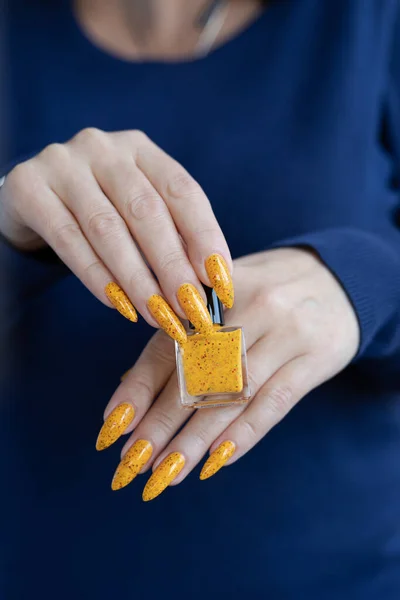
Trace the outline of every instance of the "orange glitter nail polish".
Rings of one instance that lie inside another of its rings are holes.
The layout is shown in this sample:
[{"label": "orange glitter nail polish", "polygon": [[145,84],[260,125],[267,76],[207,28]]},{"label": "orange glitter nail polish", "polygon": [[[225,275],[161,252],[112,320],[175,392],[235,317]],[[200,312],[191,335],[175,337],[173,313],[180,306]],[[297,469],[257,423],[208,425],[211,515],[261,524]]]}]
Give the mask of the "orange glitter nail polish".
[{"label": "orange glitter nail polish", "polygon": [[211,285],[215,290],[218,297],[227,308],[232,308],[234,301],[234,289],[231,275],[226,262],[222,256],[218,254],[212,254],[205,260],[205,266]]},{"label": "orange glitter nail polish", "polygon": [[124,291],[114,282],[111,282],[106,285],[105,292],[108,298],[113,305],[118,311],[119,313],[132,322],[137,322],[138,318],[137,313],[133,305]]},{"label": "orange glitter nail polish", "polygon": [[197,330],[204,332],[209,331],[212,327],[212,320],[202,297],[197,289],[191,284],[186,283],[186,284],[181,285],[177,293],[177,297],[181,307],[187,318]]},{"label": "orange glitter nail polish", "polygon": [[231,441],[225,441],[220,444],[211,454],[206,462],[203,467],[200,474],[200,480],[204,480],[209,478],[216,474],[234,454],[236,448],[234,443]]},{"label": "orange glitter nail polish", "polygon": [[172,482],[182,470],[185,464],[185,458],[180,452],[173,452],[165,458],[155,470],[144,488],[142,497],[144,501],[148,501],[152,500],[162,493]]},{"label": "orange glitter nail polish", "polygon": [[223,307],[214,290],[205,287],[207,298],[207,306],[214,328],[204,331],[189,330],[187,340],[183,345],[176,345],[177,368],[181,402],[183,406],[194,408],[213,407],[234,404],[242,404],[248,401],[250,397],[250,392],[247,373],[247,362],[244,335],[241,327],[231,327],[224,326],[223,313]]},{"label": "orange glitter nail polish", "polygon": [[184,343],[187,338],[184,326],[183,325],[173,310],[165,300],[159,294],[154,294],[148,300],[147,305],[150,312],[160,326],[168,335],[179,343]]},{"label": "orange glitter nail polish", "polygon": [[129,403],[122,403],[115,408],[109,415],[103,425],[98,436],[96,444],[96,449],[99,451],[106,449],[119,439],[133,420],[135,413],[133,406]]},{"label": "orange glitter nail polish", "polygon": [[118,490],[128,485],[140,472],[151,457],[153,451],[152,446],[148,440],[137,440],[126,453],[118,466],[113,478],[111,486],[113,490]]}]

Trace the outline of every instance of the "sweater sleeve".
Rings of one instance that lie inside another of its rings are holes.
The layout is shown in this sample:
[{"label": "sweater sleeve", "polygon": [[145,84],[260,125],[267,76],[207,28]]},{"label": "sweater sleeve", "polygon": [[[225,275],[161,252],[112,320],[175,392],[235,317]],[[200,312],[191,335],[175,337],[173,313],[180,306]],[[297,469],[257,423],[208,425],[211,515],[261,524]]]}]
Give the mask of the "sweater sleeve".
[{"label": "sweater sleeve", "polygon": [[[353,306],[359,321],[361,335],[359,348],[356,360],[363,358],[379,359],[394,358],[399,373],[400,352],[400,200],[396,210],[386,216],[385,220],[377,226],[368,230],[342,227],[313,232],[274,244],[274,247],[299,246],[313,248],[342,285]],[[393,59],[390,69],[389,82],[383,110],[384,148],[389,152],[393,167],[393,184],[395,193],[399,194],[400,184],[400,35],[395,35]],[[395,33],[400,34],[400,26]]]},{"label": "sweater sleeve", "polygon": [[[71,273],[51,248],[47,247],[33,252],[24,252],[17,250],[5,239],[0,234],[0,351],[6,351],[16,326],[22,315],[32,301],[59,280]],[[10,172],[14,166],[31,157],[26,156],[8,162],[0,171],[0,176]]]},{"label": "sweater sleeve", "polygon": [[312,248],[317,252],[321,259],[341,283],[349,298],[357,315],[360,327],[360,344],[356,360],[363,357],[374,358],[383,358],[400,354],[400,231],[388,226],[388,232],[377,232],[346,228],[330,229],[303,235],[279,242],[274,247],[295,246]]}]

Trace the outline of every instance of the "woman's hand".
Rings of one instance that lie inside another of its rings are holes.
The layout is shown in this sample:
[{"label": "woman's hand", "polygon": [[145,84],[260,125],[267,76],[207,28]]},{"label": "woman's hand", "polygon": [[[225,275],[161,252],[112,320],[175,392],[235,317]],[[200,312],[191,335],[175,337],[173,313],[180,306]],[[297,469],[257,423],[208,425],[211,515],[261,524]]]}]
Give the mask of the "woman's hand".
[{"label": "woman's hand", "polygon": [[[130,320],[137,321],[136,308],[151,325],[160,325],[173,337],[181,341],[187,336],[175,313],[185,316],[176,296],[181,284],[191,284],[185,292],[195,294],[192,286],[204,293],[199,281],[216,286],[223,302],[229,306],[233,301],[230,279],[231,259],[226,242],[207,198],[198,183],[175,161],[139,131],[108,133],[95,129],[88,129],[81,132],[68,142],[49,146],[35,157],[17,166],[7,177],[0,195],[0,231],[12,244],[23,250],[32,250],[48,244],[98,299],[109,305],[109,301]],[[170,306],[162,299],[161,294],[168,300]]]},{"label": "woman's hand", "polygon": [[180,483],[210,448],[211,455],[202,470],[201,479],[209,477],[225,464],[231,464],[246,453],[310,391],[342,370],[356,354],[359,342],[359,328],[355,313],[341,285],[312,251],[288,248],[265,252],[243,258],[235,262],[235,287],[237,302],[227,316],[227,324],[244,326],[248,348],[248,365],[252,399],[248,405],[197,411],[191,415],[179,405],[172,344],[163,334],[154,336],[133,368],[114,395],[106,411],[108,426],[123,430],[124,426],[117,416],[127,407],[134,407],[135,417],[128,430],[135,430],[123,450],[123,458],[112,481],[114,490],[128,484],[139,472],[153,463],[154,472],[144,491],[143,498],[150,501],[171,483]]}]

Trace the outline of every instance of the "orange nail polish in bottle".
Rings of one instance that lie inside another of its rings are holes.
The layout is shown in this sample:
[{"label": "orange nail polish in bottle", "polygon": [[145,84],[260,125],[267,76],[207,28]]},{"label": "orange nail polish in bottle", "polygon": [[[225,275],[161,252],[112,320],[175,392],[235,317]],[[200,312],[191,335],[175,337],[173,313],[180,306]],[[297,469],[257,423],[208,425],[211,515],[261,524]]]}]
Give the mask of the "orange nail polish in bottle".
[{"label": "orange nail polish in bottle", "polygon": [[190,324],[187,333],[187,341],[180,345],[176,343],[176,360],[181,402],[183,406],[193,408],[213,407],[246,403],[251,397],[248,380],[246,349],[243,328],[234,326],[225,326],[223,308],[222,304],[213,289],[205,287],[207,299],[207,307],[213,323],[213,328],[210,332],[201,333],[197,331]]}]

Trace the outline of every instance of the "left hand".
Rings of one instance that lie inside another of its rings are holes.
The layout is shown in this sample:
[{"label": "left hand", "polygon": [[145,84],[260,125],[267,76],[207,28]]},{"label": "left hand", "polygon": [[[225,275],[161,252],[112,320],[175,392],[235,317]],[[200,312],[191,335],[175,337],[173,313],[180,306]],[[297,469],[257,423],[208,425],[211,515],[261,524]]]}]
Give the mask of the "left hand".
[{"label": "left hand", "polygon": [[[107,409],[106,415],[119,404],[129,402],[135,406],[135,417],[128,430],[135,430],[123,449],[123,459],[113,483],[114,490],[126,485],[148,461],[143,471],[153,463],[154,473],[144,490],[144,500],[151,500],[171,483],[180,483],[210,449],[211,456],[202,472],[202,479],[210,476],[225,464],[233,463],[246,453],[276,425],[306,394],[344,369],[356,354],[359,343],[359,328],[357,318],[349,300],[341,285],[311,249],[284,248],[251,255],[235,261],[235,305],[227,314],[227,325],[243,325],[248,349],[248,366],[252,397],[247,405],[198,410],[191,414],[179,405],[172,342],[161,332],[155,335],[132,370],[115,393]],[[168,461],[156,469],[167,456]],[[139,440],[143,441],[132,447]]]}]

